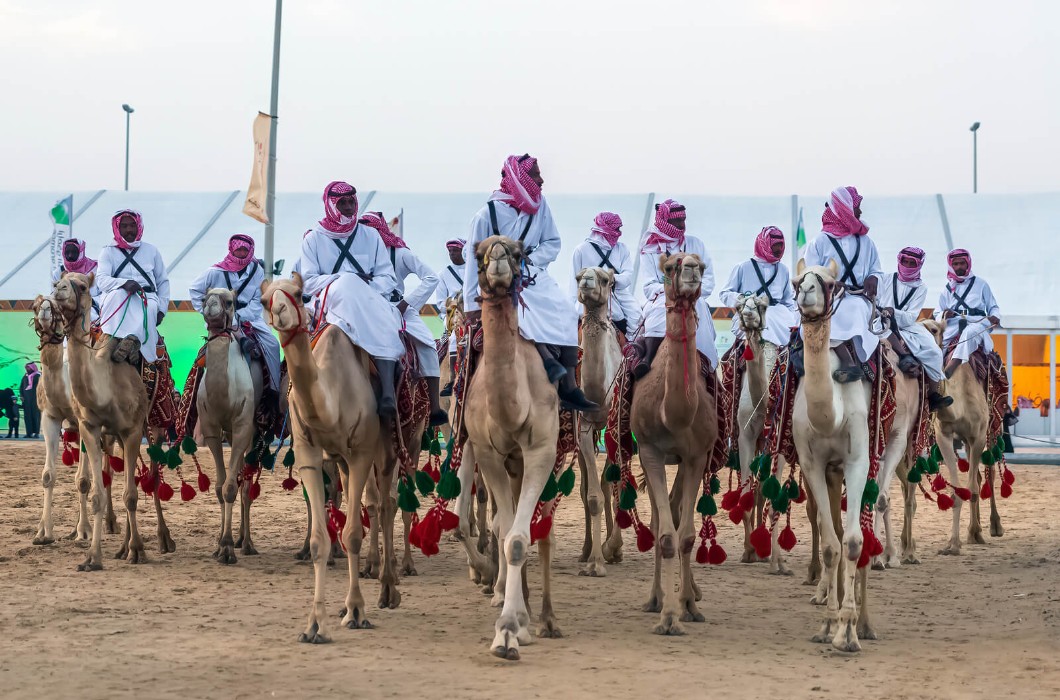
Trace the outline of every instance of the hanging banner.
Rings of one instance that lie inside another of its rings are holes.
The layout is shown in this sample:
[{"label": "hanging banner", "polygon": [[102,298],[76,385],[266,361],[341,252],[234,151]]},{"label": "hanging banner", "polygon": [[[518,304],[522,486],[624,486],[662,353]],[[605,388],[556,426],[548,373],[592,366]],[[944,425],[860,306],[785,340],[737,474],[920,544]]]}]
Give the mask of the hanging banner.
[{"label": "hanging banner", "polygon": [[266,114],[259,112],[253,123],[254,157],[251,179],[243,209],[243,213],[265,224],[269,223],[266,211],[267,183],[267,171],[269,159],[269,149],[271,126],[271,117]]},{"label": "hanging banner", "polygon": [[57,267],[61,260],[62,250],[62,242],[71,237],[72,230],[73,202],[73,194],[57,202],[50,211],[51,218],[53,222],[53,230],[50,244],[51,264],[49,271],[49,284],[51,272]]}]

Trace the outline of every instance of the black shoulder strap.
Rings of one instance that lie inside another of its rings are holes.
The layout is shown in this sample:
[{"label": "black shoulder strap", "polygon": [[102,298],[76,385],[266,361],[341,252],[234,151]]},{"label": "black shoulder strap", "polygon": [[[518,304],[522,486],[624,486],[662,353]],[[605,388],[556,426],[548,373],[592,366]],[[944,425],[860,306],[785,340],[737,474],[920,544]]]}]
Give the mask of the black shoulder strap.
[{"label": "black shoulder strap", "polygon": [[[243,292],[245,290],[256,273],[258,266],[255,260],[248,269],[247,267],[247,274],[241,285],[239,287],[235,292],[235,302],[237,308],[243,308],[247,304],[239,302],[239,298]],[[226,272],[226,283],[228,277]],[[233,289],[230,285],[228,289]]]},{"label": "black shoulder strap", "polygon": [[774,265],[774,269],[772,275],[768,281],[766,281],[758,262],[753,257],[751,260],[755,272],[761,286],[755,294],[766,294],[770,305],[776,305],[776,300],[772,295],[769,288],[776,278],[779,271],[779,263]]},{"label": "black shoulder strap", "polygon": [[138,263],[135,258],[135,254],[139,249],[126,250],[121,248],[117,249],[126,257],[111,276],[117,277],[129,263],[144,277],[153,292],[154,289],[154,280]]},{"label": "black shoulder strap", "polygon": [[349,237],[341,241],[338,239],[331,239],[339,249],[339,255],[335,263],[331,274],[335,274],[339,272],[344,262],[348,261],[352,264],[358,273],[362,275],[366,274],[363,268],[349,252],[359,227],[355,227]]},{"label": "black shoulder strap", "polygon": [[457,272],[451,264],[447,268],[448,270],[458,282],[462,287],[464,283],[462,278]]},{"label": "black shoulder strap", "polygon": [[900,310],[904,310],[907,305],[916,291],[915,288],[911,288],[906,295],[904,299],[899,302],[898,297],[898,276],[896,272],[892,277],[892,285],[893,297],[895,305],[895,309]]},{"label": "black shoulder strap", "polygon": [[395,276],[397,275],[396,268],[396,248],[390,248],[390,258],[392,265],[395,269]]},{"label": "black shoulder strap", "polygon": [[826,236],[827,240],[830,242],[838,256],[844,268],[839,281],[847,286],[857,290],[861,289],[862,285],[858,284],[856,276],[854,272],[854,267],[857,263],[860,253],[860,236],[855,236],[856,248],[853,257],[848,261],[841,247],[833,236]]},{"label": "black shoulder strap", "polygon": [[985,311],[970,307],[966,300],[974,285],[976,277],[974,276],[968,279],[968,285],[961,295],[956,292],[956,286],[947,287],[956,300],[954,306],[954,311],[959,311],[963,308],[966,313],[972,315],[985,315]]},{"label": "black shoulder strap", "polygon": [[[494,235],[500,236],[503,235],[499,230],[499,228],[496,211],[496,206],[494,200],[489,200],[487,204],[490,216],[492,230]],[[533,219],[533,215],[529,215],[526,225],[518,240],[522,243],[525,239],[531,226]]]},{"label": "black shoulder strap", "polygon": [[609,250],[605,253],[597,243],[590,241],[590,245],[595,249],[600,258],[600,267],[607,267],[616,272],[618,272],[617,268],[610,262],[610,257],[614,250],[613,248]]}]

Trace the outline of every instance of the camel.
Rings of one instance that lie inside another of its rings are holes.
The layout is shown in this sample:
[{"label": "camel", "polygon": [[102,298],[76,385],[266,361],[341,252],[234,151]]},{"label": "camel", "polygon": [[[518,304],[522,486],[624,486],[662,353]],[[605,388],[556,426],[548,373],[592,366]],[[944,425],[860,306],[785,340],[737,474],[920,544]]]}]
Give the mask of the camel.
[{"label": "camel", "polygon": [[[267,322],[278,331],[286,356],[292,388],[289,400],[289,420],[300,479],[308,497],[312,516],[310,553],[314,569],[314,594],[307,625],[298,640],[307,643],[326,643],[330,641],[324,601],[327,561],[330,550],[322,466],[326,455],[341,462],[348,517],[339,537],[347,553],[349,584],[341,623],[349,629],[370,629],[364,598],[359,587],[361,545],[363,537],[360,514],[366,482],[374,475],[380,484],[389,484],[393,478],[393,460],[386,449],[370,372],[371,358],[352,343],[342,330],[333,326],[324,329],[311,347],[308,332],[308,317],[302,301],[302,277],[295,271],[291,279],[262,282],[262,297]],[[379,607],[397,607],[400,601],[395,568],[387,556],[382,565]],[[381,525],[386,551],[392,551],[394,512],[390,499],[381,499]]]},{"label": "camel", "polygon": [[[621,529],[614,524],[610,498],[606,498],[596,464],[596,438],[606,426],[610,397],[618,371],[623,359],[622,352],[611,317],[610,302],[615,282],[613,270],[592,266],[579,271],[576,276],[578,284],[578,300],[584,307],[581,323],[581,348],[580,385],[589,400],[601,406],[599,410],[581,415],[578,438],[578,458],[580,473],[580,490],[585,513],[585,536],[580,561],[588,564],[579,574],[593,576],[606,576],[605,561],[616,562],[621,560]],[[606,513],[608,539],[604,544],[601,529],[601,513]]]},{"label": "camel", "polygon": [[[520,646],[530,643],[529,616],[523,589],[523,571],[530,545],[530,526],[535,507],[554,466],[559,428],[559,408],[557,390],[549,381],[534,343],[519,336],[516,306],[521,266],[526,254],[521,243],[502,236],[491,236],[478,244],[475,253],[478,261],[483,339],[482,357],[464,396],[464,421],[468,434],[460,473],[462,485],[469,491],[468,472],[476,460],[495,507],[493,530],[499,544],[497,581],[493,604],[502,606],[490,647],[495,656],[512,660],[520,659]],[[560,637],[551,599],[551,561],[552,533],[538,542],[544,582],[539,637]],[[478,562],[481,558],[466,537],[465,514],[458,503],[461,533],[469,557]],[[469,503],[469,494],[462,488],[462,503]]]},{"label": "camel", "polygon": [[[102,537],[104,512],[103,459],[100,439],[103,432],[114,435],[120,441],[124,463],[125,485],[123,498],[127,513],[124,542],[116,557],[134,564],[147,562],[137,518],[136,468],[149,410],[147,393],[139,371],[127,363],[117,363],[110,360],[112,347],[116,340],[104,334],[93,340],[90,322],[91,298],[89,292],[95,275],[67,274],[56,284],[54,296],[65,321],[71,385],[72,404],[87,455],[78,477],[79,490],[89,492],[88,471],[91,477],[91,492],[89,496],[93,518],[92,537],[87,558],[78,567],[79,572],[102,569]],[[160,549],[164,554],[176,550],[164,520],[157,488],[154,495]],[[153,464],[149,479],[157,479],[157,465]]]},{"label": "camel", "polygon": [[[655,539],[655,571],[650,597],[643,609],[647,612],[660,612],[660,618],[653,630],[657,635],[684,635],[683,622],[703,622],[705,618],[696,606],[697,590],[691,572],[692,549],[697,535],[694,526],[695,506],[718,431],[716,399],[709,394],[700,371],[701,358],[696,347],[697,319],[694,308],[700,294],[704,264],[696,254],[678,253],[660,257],[659,265],[665,277],[666,313],[666,334],[649,372],[635,384],[631,412],[631,428],[638,441],[641,462],[652,506],[652,528]],[[672,494],[667,494],[666,465],[677,463],[678,470]],[[675,597],[674,582],[678,555],[680,559],[680,591]]]},{"label": "camel", "polygon": [[[221,526],[215,558],[222,564],[233,564],[237,562],[232,532],[233,506],[239,486],[237,480],[242,472],[245,455],[250,448],[255,433],[254,414],[263,394],[263,374],[260,362],[250,362],[242,353],[234,322],[235,298],[231,290],[218,288],[208,290],[203,300],[202,314],[206,322],[208,337],[206,343],[205,366],[196,398],[200,430],[213,458],[216,469],[215,491],[221,510]],[[248,484],[244,484],[242,496],[242,553],[247,555],[257,554],[250,539]],[[222,450],[222,441],[227,435],[232,449],[227,471]]]},{"label": "camel", "polygon": [[[59,457],[63,425],[77,426],[77,421],[73,409],[70,389],[69,366],[65,357],[63,320],[53,297],[39,295],[33,305],[35,330],[41,341],[41,380],[38,384],[37,398],[41,413],[41,426],[45,441],[45,465],[42,474],[42,485],[44,489],[44,499],[41,520],[32,544],[46,545],[54,542],[52,506],[57,464]],[[67,539],[86,540],[90,537],[87,493],[78,490],[78,521]],[[104,520],[107,535],[117,533],[117,521],[114,513],[111,486],[106,486],[106,515]],[[113,473],[108,460],[104,467],[108,483]],[[78,448],[79,461],[83,460],[83,454]]]},{"label": "camel", "polygon": [[[830,349],[831,308],[837,288],[836,277],[839,270],[833,260],[828,267],[808,266],[800,259],[794,284],[802,321],[805,375],[797,388],[793,412],[793,434],[805,481],[814,502],[825,569],[812,602],[827,602],[826,620],[812,641],[831,644],[841,651],[853,652],[861,650],[859,639],[875,639],[876,635],[870,624],[867,599],[867,568],[857,569],[863,543],[860,521],[862,499],[868,478],[869,456],[868,414],[871,386],[866,382],[841,384],[834,381],[832,374],[839,366],[838,356]],[[844,482],[849,504],[844,523],[840,521],[840,505]],[[855,574],[858,578],[858,591],[854,590]]]}]

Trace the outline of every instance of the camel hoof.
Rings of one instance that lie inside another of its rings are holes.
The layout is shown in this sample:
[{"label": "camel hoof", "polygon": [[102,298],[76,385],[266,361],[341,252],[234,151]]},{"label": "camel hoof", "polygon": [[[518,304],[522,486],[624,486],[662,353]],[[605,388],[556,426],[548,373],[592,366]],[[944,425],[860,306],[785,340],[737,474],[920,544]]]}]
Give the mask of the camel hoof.
[{"label": "camel hoof", "polygon": [[[490,596],[494,595],[494,585],[491,583],[483,583],[482,590],[481,588],[481,593],[486,596]],[[485,581],[485,579],[482,580]]]},{"label": "camel hoof", "polygon": [[502,592],[498,591],[493,594],[490,603],[490,607],[502,607],[504,603],[504,596]]},{"label": "camel hoof", "polygon": [[679,620],[673,614],[667,614],[653,627],[653,633],[666,636],[680,636],[685,634],[685,631]]},{"label": "camel hoof", "polygon": [[835,636],[837,624],[835,621],[830,620],[825,622],[819,632],[810,638],[812,642],[822,644],[831,644]]},{"label": "camel hoof", "polygon": [[813,605],[818,606],[822,606],[827,604],[827,598],[826,594],[815,593],[811,598],[809,602]]},{"label": "camel hoof", "polygon": [[562,638],[562,633],[555,620],[551,619],[546,621],[543,621],[537,631],[537,636],[541,638],[551,638],[555,639]]},{"label": "camel hoof", "polygon": [[103,569],[102,563],[93,562],[90,558],[76,567],[76,571],[82,572],[99,571]]},{"label": "camel hoof", "polygon": [[836,650],[848,653],[856,653],[861,651],[861,646],[859,641],[853,624],[848,624],[832,639],[832,645]]},{"label": "camel hoof", "polygon": [[1004,534],[1004,529],[1001,524],[999,519],[991,518],[990,525],[990,533],[991,537],[1002,537]]},{"label": "camel hoof", "polygon": [[968,534],[968,544],[976,544],[985,545],[986,541],[982,534],[981,530],[977,530]]},{"label": "camel hoof", "polygon": [[512,661],[516,661],[520,660],[520,654],[517,648],[498,646],[493,648],[493,654],[499,658],[500,658]]},{"label": "camel hoof", "polygon": [[354,630],[359,629],[371,629],[374,627],[367,618],[363,609],[363,603],[355,606],[349,614],[347,608],[343,608],[339,615],[342,619],[342,624],[348,629]]},{"label": "camel hoof", "polygon": [[919,565],[922,561],[915,555],[907,555],[901,560],[903,564],[912,565]]},{"label": "camel hoof", "polygon": [[878,640],[878,636],[874,629],[869,624],[859,624],[857,628],[857,635],[860,640],[867,640],[874,641]]},{"label": "camel hoof", "polygon": [[352,619],[344,624],[346,628],[351,630],[362,629],[373,629],[373,625],[366,619],[362,619],[359,623],[356,619]]},{"label": "camel hoof", "polygon": [[888,569],[894,569],[901,568],[902,561],[896,556],[890,556],[886,561],[884,566]]},{"label": "camel hoof", "polygon": [[228,545],[220,548],[216,555],[216,558],[219,563],[226,565],[237,564],[237,559],[232,546]]},{"label": "camel hoof", "polygon": [[414,576],[418,576],[418,573],[415,567],[411,563],[407,563],[403,565],[402,571],[402,575],[411,577]]},{"label": "camel hoof", "polygon": [[109,519],[105,520],[104,529],[104,533],[110,535],[119,534],[119,529],[116,517]]},{"label": "camel hoof", "polygon": [[168,529],[161,529],[158,531],[159,545],[160,553],[165,554],[172,553],[176,551],[175,543],[170,534]]},{"label": "camel hoof", "polygon": [[378,562],[367,562],[361,573],[361,577],[369,579],[378,579],[380,568]]},{"label": "camel hoof", "polygon": [[650,613],[658,613],[662,611],[662,605],[660,599],[654,595],[641,608],[643,612]]},{"label": "camel hoof", "polygon": [[241,552],[244,555],[250,556],[254,556],[259,554],[255,547],[254,547],[252,543],[248,542],[242,545]]},{"label": "camel hoof", "polygon": [[307,561],[311,560],[311,555],[308,546],[305,546],[299,551],[295,553],[295,558],[300,561]]},{"label": "camel hoof", "polygon": [[940,555],[947,556],[957,556],[961,554],[960,545],[955,546],[951,544],[946,547],[938,552]]},{"label": "camel hoof", "polygon": [[686,600],[683,606],[684,610],[680,618],[681,622],[693,622],[700,623],[705,622],[705,617],[698,609],[694,602]]},{"label": "camel hoof", "polygon": [[123,545],[114,556],[114,559],[119,560],[123,560],[127,558],[129,550],[127,545]]},{"label": "camel hoof", "polygon": [[887,568],[883,562],[877,559],[874,559],[871,565],[871,569],[874,571],[883,571]]},{"label": "camel hoof", "polygon": [[586,567],[579,571],[579,576],[602,577],[606,577],[606,568],[602,562],[597,561],[591,563]]},{"label": "camel hoof", "polygon": [[608,564],[617,564],[623,562],[623,553],[621,544],[609,547],[605,542],[602,550],[605,562]]},{"label": "camel hoof", "polygon": [[782,563],[778,563],[777,567],[775,569],[771,569],[769,573],[772,575],[783,576],[793,576],[794,572],[788,567]]},{"label": "camel hoof", "polygon": [[769,560],[760,558],[752,548],[751,550],[745,550],[739,562],[747,564],[760,563]]},{"label": "camel hoof", "polygon": [[126,560],[129,564],[146,564],[148,561],[145,550],[141,547],[131,547]]},{"label": "camel hoof", "polygon": [[698,602],[702,600],[703,596],[702,592],[700,588],[693,578],[691,584],[694,595],[694,600]]},{"label": "camel hoof", "polygon": [[378,604],[379,608],[384,609],[397,609],[400,605],[401,599],[401,595],[396,585],[392,584],[384,584],[381,588]]},{"label": "camel hoof", "polygon": [[54,538],[39,535],[33,539],[32,543],[33,545],[42,546],[49,545],[54,543]]},{"label": "camel hoof", "polygon": [[317,633],[302,633],[299,637],[298,642],[312,644],[326,644],[331,642],[331,640],[328,636]]},{"label": "camel hoof", "polygon": [[494,655],[500,658],[512,661],[516,661],[520,659],[518,635],[514,630],[507,628],[503,628],[498,630],[491,648]]}]

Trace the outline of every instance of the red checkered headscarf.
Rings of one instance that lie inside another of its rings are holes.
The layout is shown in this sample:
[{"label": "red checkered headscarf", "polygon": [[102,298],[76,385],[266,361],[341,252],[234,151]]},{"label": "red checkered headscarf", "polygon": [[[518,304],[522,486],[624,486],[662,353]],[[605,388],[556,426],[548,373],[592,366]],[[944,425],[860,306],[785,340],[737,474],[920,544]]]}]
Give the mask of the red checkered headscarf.
[{"label": "red checkered headscarf", "polygon": [[[64,269],[69,272],[83,274],[87,275],[97,267],[97,262],[91,259],[86,256],[86,243],[79,239],[71,238],[66,240],[62,244],[62,264]],[[67,260],[65,256],[66,247],[71,244],[75,244],[78,249],[78,257],[72,262]]]},{"label": "red checkered headscarf", "polygon": [[616,244],[621,234],[621,228],[623,223],[619,215],[611,212],[602,212],[595,217],[591,233],[603,239],[612,249]]},{"label": "red checkered headscarf", "polygon": [[[898,254],[897,259],[898,262],[897,273],[899,280],[907,283],[921,280],[921,271],[925,258],[925,252],[920,248],[913,246],[904,247]],[[912,263],[911,265],[903,265],[903,262]]]},{"label": "red checkered headscarf", "polygon": [[525,154],[521,156],[510,155],[504,163],[500,188],[491,195],[490,199],[494,201],[501,201],[511,205],[523,213],[535,214],[541,206],[542,198],[541,188],[531,177],[529,173],[537,163],[537,159]]},{"label": "red checkered headscarf", "polygon": [[684,206],[670,198],[655,205],[655,212],[654,223],[648,231],[648,236],[642,248],[642,252],[655,253],[661,253],[673,247],[679,247],[683,245],[685,240],[685,232],[669,222],[672,218],[685,219],[686,214]]},{"label": "red checkered headscarf", "polygon": [[822,219],[822,231],[835,238],[843,238],[851,235],[862,236],[868,234],[869,228],[854,215],[854,209],[859,206],[863,199],[854,186],[836,188],[831,194],[830,204],[826,204]]},{"label": "red checkered headscarf", "polygon": [[[114,239],[118,248],[129,250],[130,249],[138,248],[144,231],[144,228],[141,214],[135,210],[127,209],[117,211],[112,217],[112,230]],[[119,231],[119,223],[122,217],[128,215],[135,221],[137,228],[137,234],[135,240],[131,242],[126,241],[121,235]]]},{"label": "red checkered headscarf", "polygon": [[[356,189],[344,181],[332,181],[325,189],[323,197],[325,212],[324,218],[319,221],[320,226],[324,229],[325,233],[336,234],[328,237],[343,238],[357,226],[357,210],[359,206],[357,202]],[[352,217],[343,216],[337,209],[337,200],[349,195],[353,195],[355,202],[355,210]]]},{"label": "red checkered headscarf", "polygon": [[[962,283],[972,274],[972,262],[969,251],[959,248],[950,251],[947,257],[948,271],[947,275],[948,279],[955,283]],[[965,275],[957,275],[953,268],[953,261],[963,258],[967,261],[967,270]]]},{"label": "red checkered headscarf", "polygon": [[774,226],[766,226],[760,232],[755,239],[754,248],[754,257],[762,262],[773,264],[779,262],[783,255],[783,248],[779,255],[773,255],[772,247],[778,240],[781,244],[785,244],[785,238],[783,232],[778,228]]},{"label": "red checkered headscarf", "polygon": [[366,212],[366,214],[359,219],[359,223],[366,225],[376,230],[386,246],[389,248],[406,248],[408,247],[404,240],[392,232],[389,227],[386,220],[381,212]]},{"label": "red checkered headscarf", "polygon": [[[253,260],[255,245],[253,238],[245,234],[236,234],[230,237],[228,244],[228,254],[219,262],[213,267],[230,272],[240,272],[246,268]],[[245,258],[240,258],[234,255],[235,251],[243,248],[248,248],[248,253]]]}]

